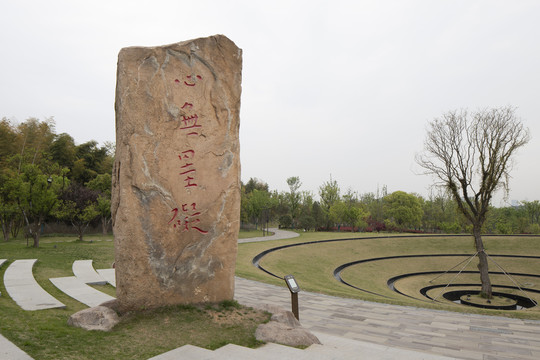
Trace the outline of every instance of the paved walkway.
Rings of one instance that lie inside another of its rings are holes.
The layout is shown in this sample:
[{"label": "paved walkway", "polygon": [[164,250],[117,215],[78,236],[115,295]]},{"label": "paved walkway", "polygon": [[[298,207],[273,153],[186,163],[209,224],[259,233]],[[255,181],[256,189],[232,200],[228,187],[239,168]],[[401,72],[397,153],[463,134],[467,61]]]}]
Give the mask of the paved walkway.
[{"label": "paved walkway", "polygon": [[93,260],[77,260],[73,262],[72,267],[73,274],[81,281],[86,284],[93,285],[105,285],[107,282],[94,268],[92,264]]},{"label": "paved walkway", "polygon": [[3,336],[0,333],[0,360],[32,360],[32,358],[22,350],[16,346]]},{"label": "paved walkway", "polygon": [[[387,346],[465,359],[483,360],[540,359],[540,321],[512,319],[507,318],[465,314],[361,301],[305,292],[299,292],[299,315],[301,324],[310,330]],[[270,285],[244,279],[236,278],[235,298],[242,304],[255,307],[270,303],[290,310],[290,294],[287,288]]]},{"label": "paved walkway", "polygon": [[[482,360],[511,360],[520,359],[535,360],[540,359],[540,321],[515,319],[440,311],[420,308],[400,306],[334,297],[315,293],[299,292],[299,315],[302,325],[313,331],[386,346],[454,357],[461,359]],[[280,306],[287,309],[291,307],[290,293],[287,288],[270,285],[236,277],[235,297],[241,304],[256,307],[266,303]],[[286,238],[288,232],[279,230],[279,238]],[[265,237],[258,240],[244,239],[251,241],[264,241]]]},{"label": "paved walkway", "polygon": [[33,277],[32,268],[37,259],[27,259],[25,260],[16,260],[8,266],[4,274],[4,284],[7,292],[14,301],[24,310],[40,310],[52,308],[65,308],[65,305],[52,296],[41,287]]},{"label": "paved walkway", "polygon": [[88,285],[75,276],[68,277],[54,278],[49,279],[55,286],[69,296],[78,301],[90,307],[94,307],[111,300],[114,300],[115,298]]},{"label": "paved walkway", "polygon": [[104,272],[105,275],[115,277],[114,269],[105,269],[96,271],[92,264],[93,260],[77,260],[73,262],[72,269],[75,276],[56,278],[49,279],[55,286],[66,294],[78,301],[90,307],[97,306],[105,302],[116,299],[115,298],[88,285],[104,285],[109,282],[106,278],[102,276],[100,272]]},{"label": "paved walkway", "polygon": [[242,243],[253,242],[263,241],[278,240],[298,237],[299,235],[298,233],[290,231],[281,230],[277,228],[269,228],[268,230],[274,234],[269,236],[259,237],[240,239],[239,238],[238,243]]},{"label": "paved walkway", "polygon": [[114,287],[116,287],[116,283],[115,270],[114,268],[110,268],[108,269],[98,269],[96,270],[100,276],[104,279],[111,285]]},{"label": "paved walkway", "polygon": [[[0,268],[3,264],[3,263],[8,259],[0,259]],[[1,293],[0,291],[0,295],[1,297]]]}]

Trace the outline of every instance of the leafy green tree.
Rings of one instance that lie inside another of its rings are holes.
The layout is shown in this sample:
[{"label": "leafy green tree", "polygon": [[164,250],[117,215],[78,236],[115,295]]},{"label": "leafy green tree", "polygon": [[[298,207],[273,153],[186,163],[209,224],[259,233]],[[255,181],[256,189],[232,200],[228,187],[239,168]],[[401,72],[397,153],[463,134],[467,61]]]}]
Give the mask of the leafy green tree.
[{"label": "leafy green tree", "polygon": [[288,214],[286,214],[279,217],[279,223],[281,228],[290,228],[292,225],[292,219],[290,215]]},{"label": "leafy green tree", "polygon": [[18,153],[18,147],[17,147],[19,136],[16,128],[12,126],[11,122],[7,118],[3,118],[0,122],[0,169],[5,169],[3,168],[9,167],[9,163],[12,158]]},{"label": "leafy green tree", "polygon": [[108,233],[108,227],[111,221],[111,196],[112,178],[111,174],[100,174],[95,178],[87,183],[88,188],[93,190],[98,193],[98,197],[96,203],[96,209],[98,212],[101,219],[102,230],[102,234],[105,235]]},{"label": "leafy green tree", "polygon": [[62,177],[57,175],[47,175],[42,172],[37,165],[27,164],[23,165],[21,174],[17,178],[17,182],[14,186],[15,190],[15,195],[19,209],[22,213],[27,229],[27,234],[33,238],[33,247],[39,247],[41,229],[47,216],[52,212],[57,204],[59,191],[61,190],[62,182]]},{"label": "leafy green tree", "polygon": [[74,165],[76,158],[76,147],[74,139],[68,134],[64,133],[56,136],[50,147],[49,151],[51,155],[51,160],[59,165],[60,167],[65,168],[72,169]]},{"label": "leafy green tree", "polygon": [[[256,178],[251,178],[245,185],[241,183],[241,221],[253,223],[257,228],[263,209],[271,208],[270,209],[268,214],[271,219],[272,215],[272,207],[275,205],[263,204],[260,203],[265,201],[260,199],[263,197],[271,198],[270,204],[274,204],[274,200],[268,190],[269,188],[265,182]],[[256,190],[261,193],[254,196],[253,193]]]},{"label": "leafy green tree", "polygon": [[322,209],[319,202],[315,201],[314,201],[311,207],[311,217],[313,218],[314,222],[314,227],[316,230],[325,226],[326,226],[325,217]]},{"label": "leafy green tree", "polygon": [[294,177],[290,177],[286,180],[290,190],[288,194],[288,198],[290,214],[292,221],[292,225],[294,229],[298,217],[302,198],[302,194],[298,191],[302,184],[299,177],[295,176]]},{"label": "leafy green tree", "polygon": [[524,207],[518,206],[508,206],[510,207],[490,208],[483,228],[485,232],[499,234],[522,234],[527,232],[529,227],[528,215]]},{"label": "leafy green tree", "polygon": [[19,159],[18,170],[20,171],[24,164],[38,165],[43,171],[49,170],[47,168],[54,165],[48,160],[48,151],[54,139],[55,135],[54,131],[55,127],[55,123],[53,118],[49,118],[44,121],[40,121],[35,118],[30,118],[17,126],[18,139],[17,140],[17,148]]},{"label": "leafy green tree", "polygon": [[365,231],[376,231],[378,232],[383,231],[387,228],[384,221],[385,217],[383,206],[383,199],[387,194],[387,187],[384,185],[381,190],[378,186],[376,193],[369,192],[361,195],[359,201],[363,206],[363,208],[369,215],[367,219],[365,219],[366,224]]},{"label": "leafy green tree", "polygon": [[96,205],[96,209],[101,219],[102,229],[102,234],[107,236],[108,232],[108,227],[112,220],[111,215],[111,198],[103,196],[104,195],[99,195],[97,199]]},{"label": "leafy green tree", "polygon": [[334,202],[330,209],[330,219],[341,231],[341,226],[350,226],[354,230],[355,227],[360,227],[364,228],[368,225],[364,220],[370,215],[357,200],[353,200],[350,193],[343,196],[344,200],[341,200]]},{"label": "leafy green tree", "polygon": [[8,239],[10,234],[16,235],[21,225],[21,219],[26,224],[27,234],[31,235],[34,241],[34,246],[39,246],[39,239],[41,227],[52,206],[54,206],[54,192],[56,184],[49,184],[46,179],[54,179],[49,176],[58,170],[58,166],[50,161],[49,149],[54,137],[54,120],[50,118],[40,122],[37,118],[30,118],[16,126],[12,125],[5,117],[0,123],[0,151],[1,155],[0,162],[0,171],[2,175],[2,183],[0,184],[2,201],[0,208],[4,239]]},{"label": "leafy green tree", "polygon": [[[278,220],[281,226],[282,225],[281,218],[286,215],[290,218],[290,214],[288,197],[288,193],[282,192],[273,191],[271,196],[272,196],[274,206],[273,209],[274,218]],[[291,218],[291,223],[287,227],[291,227],[292,220]]]},{"label": "leafy green tree", "polygon": [[69,187],[62,192],[59,198],[59,205],[54,214],[60,219],[70,221],[76,230],[80,241],[83,241],[83,237],[86,230],[91,221],[95,219],[100,215],[97,206],[99,196],[98,192],[89,188],[83,186],[77,183],[72,183]]},{"label": "leafy green tree", "polygon": [[314,197],[311,191],[301,191],[301,203],[298,212],[298,226],[306,231],[309,231],[315,228],[316,224],[313,215],[313,206],[315,202]]},{"label": "leafy green tree", "polygon": [[477,111],[470,115],[465,111],[449,111],[440,118],[430,122],[424,146],[424,153],[417,157],[418,164],[425,169],[427,174],[433,175],[440,186],[444,187],[453,197],[460,211],[472,226],[472,232],[479,262],[480,279],[482,284],[481,295],[492,299],[492,289],[489,273],[488,260],[482,240],[482,229],[488,213],[493,195],[497,190],[503,188],[508,195],[510,173],[513,157],[518,149],[526,144],[530,138],[529,131],[517,117],[513,107],[504,107]]},{"label": "leafy green tree", "polygon": [[314,229],[315,225],[315,220],[311,215],[307,214],[301,214],[299,219],[298,221],[299,227],[307,231]]},{"label": "leafy green tree", "polygon": [[99,174],[108,173],[112,173],[112,164],[110,151],[110,147],[106,146],[99,147],[97,142],[92,140],[76,146],[75,153],[75,159],[72,170],[70,174],[73,181],[84,184],[90,181]]},{"label": "leafy green tree", "polygon": [[331,206],[329,210],[329,219],[332,223],[333,225],[337,226],[339,232],[341,230],[341,226],[344,222],[345,213],[346,209],[346,206],[344,202],[340,200],[334,202]]},{"label": "leafy green tree", "polygon": [[330,213],[330,209],[336,202],[340,200],[340,189],[338,185],[337,181],[333,180],[331,179],[319,187],[320,205],[324,215],[325,219],[325,226],[329,229],[331,222]]},{"label": "leafy green tree", "polygon": [[418,228],[421,224],[422,216],[423,214],[422,203],[419,197],[402,191],[396,191],[384,197],[384,204],[385,214],[401,228],[405,227],[414,228]]},{"label": "leafy green tree", "polygon": [[20,212],[17,205],[17,198],[16,198],[18,183],[17,174],[9,169],[0,169],[0,224],[1,222],[3,236],[5,241],[9,241],[10,236],[12,233],[13,228],[17,226],[17,222],[20,221]]},{"label": "leafy green tree", "polygon": [[532,224],[540,224],[540,201],[536,200],[534,201],[522,201],[521,203],[529,217],[529,222]]},{"label": "leafy green tree", "polygon": [[243,183],[241,183],[241,199],[240,216],[240,220],[242,224],[248,223],[249,222],[248,207],[249,205],[248,200],[248,196],[246,193],[245,187]]},{"label": "leafy green tree", "polygon": [[272,206],[272,200],[270,194],[266,191],[254,189],[250,194],[248,200],[248,211],[249,217],[257,226],[259,222],[263,222],[262,216],[263,216],[265,211],[269,211]]},{"label": "leafy green tree", "polygon": [[105,232],[110,219],[110,175],[112,171],[114,144],[106,143],[99,147],[96,141],[90,141],[77,146],[69,134],[56,135],[54,119],[50,118],[42,121],[32,117],[15,126],[4,117],[0,122],[0,215],[4,238],[8,238],[11,228],[11,234],[18,229],[21,219],[26,226],[26,231],[34,240],[34,246],[39,246],[39,237],[43,223],[57,203],[54,195],[67,188],[71,178],[82,185],[96,178],[108,184],[99,188],[101,198],[95,203],[102,217],[102,225]]},{"label": "leafy green tree", "polygon": [[248,194],[252,192],[253,190],[257,189],[257,190],[269,192],[269,189],[268,184],[263,181],[256,178],[250,178],[248,182],[245,185],[245,192]]},{"label": "leafy green tree", "polygon": [[440,192],[436,194],[431,193],[428,199],[423,202],[424,215],[422,221],[424,230],[434,232],[441,231],[445,233],[459,233],[463,229],[462,224],[457,207],[454,200],[444,192]]}]

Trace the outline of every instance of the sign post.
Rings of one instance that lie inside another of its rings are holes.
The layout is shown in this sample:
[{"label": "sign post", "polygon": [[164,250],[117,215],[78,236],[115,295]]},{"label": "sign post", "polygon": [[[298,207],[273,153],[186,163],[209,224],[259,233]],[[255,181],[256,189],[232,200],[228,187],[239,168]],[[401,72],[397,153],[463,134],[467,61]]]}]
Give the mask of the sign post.
[{"label": "sign post", "polygon": [[299,314],[298,297],[298,293],[300,289],[293,275],[286,275],[284,278],[287,285],[291,293],[292,312],[297,320],[299,320]]}]

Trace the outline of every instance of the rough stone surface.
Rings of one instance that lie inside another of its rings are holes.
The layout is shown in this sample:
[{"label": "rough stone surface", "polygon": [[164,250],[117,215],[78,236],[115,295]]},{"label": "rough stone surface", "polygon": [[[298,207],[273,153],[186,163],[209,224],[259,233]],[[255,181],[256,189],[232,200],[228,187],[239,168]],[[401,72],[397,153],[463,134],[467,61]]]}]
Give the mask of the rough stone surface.
[{"label": "rough stone surface", "polygon": [[256,339],[260,341],[276,343],[291,346],[309,346],[315,344],[321,344],[317,337],[303,327],[296,328],[292,328],[286,324],[273,321],[268,322],[270,323],[260,325],[256,330]]},{"label": "rough stone surface", "polygon": [[271,321],[266,324],[261,324],[256,330],[255,336],[257,340],[261,341],[281,344],[291,346],[309,346],[315,344],[321,344],[318,338],[308,330],[302,327],[299,321],[295,318],[293,313],[289,311],[286,311],[276,306],[264,305],[259,308],[272,313]]},{"label": "rough stone surface", "polygon": [[234,276],[239,225],[240,201],[239,116],[240,107],[242,51],[225,36],[218,35],[159,47],[134,47],[122,49],[119,54],[116,95],[116,153],[113,174],[112,214],[115,239],[115,262],[119,310],[134,310],[174,304],[211,303],[234,299]]},{"label": "rough stone surface", "polygon": [[104,306],[98,306],[82,310],[70,316],[68,320],[68,325],[82,328],[88,330],[92,330],[109,331],[120,321],[118,316],[114,310]]},{"label": "rough stone surface", "polygon": [[119,307],[118,300],[116,299],[112,300],[110,300],[102,303],[98,306],[101,306],[109,308],[118,313],[119,311]]},{"label": "rough stone surface", "polygon": [[283,323],[293,328],[301,327],[301,323],[299,322],[291,311],[288,311],[278,306],[269,304],[262,304],[257,308],[272,314],[271,321],[275,321]]},{"label": "rough stone surface", "polygon": [[283,311],[275,313],[271,316],[271,321],[275,321],[281,323],[282,323],[292,328],[297,328],[301,327],[301,326],[300,322],[299,322],[291,311]]}]

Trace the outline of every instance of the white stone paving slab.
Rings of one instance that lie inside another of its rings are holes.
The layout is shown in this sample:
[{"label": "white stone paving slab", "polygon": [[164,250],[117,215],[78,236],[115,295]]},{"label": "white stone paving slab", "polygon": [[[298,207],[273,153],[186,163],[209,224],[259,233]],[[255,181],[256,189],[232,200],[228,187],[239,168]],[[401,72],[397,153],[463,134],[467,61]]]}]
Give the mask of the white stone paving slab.
[{"label": "white stone paving slab", "polygon": [[73,262],[72,269],[74,275],[85,284],[96,285],[104,285],[108,282],[100,274],[95,271],[92,264],[92,260],[77,260]]},{"label": "white stone paving slab", "polygon": [[[6,260],[7,259],[0,259],[0,268],[2,265]],[[1,293],[0,291],[0,295],[1,297]]]},{"label": "white stone paving slab", "polygon": [[213,351],[190,345],[184,345],[184,346],[177,348],[162,354],[156,356],[147,360],[176,360],[180,359],[185,360],[208,360],[215,359],[215,355]]},{"label": "white stone paving slab", "polygon": [[33,358],[16,346],[3,336],[0,333],[0,359],[19,360],[33,360]]},{"label": "white stone paving slab", "polygon": [[115,287],[116,287],[116,283],[115,270],[114,268],[110,268],[108,269],[100,269],[96,270],[109,284]]},{"label": "white stone paving slab", "polygon": [[28,259],[24,260],[16,260],[8,266],[4,275],[4,284],[9,295],[22,309],[31,311],[36,310],[40,310],[54,308],[65,308],[65,305],[45,291],[36,281],[33,276],[32,268],[37,259]]},{"label": "white stone paving slab", "polygon": [[69,277],[53,278],[49,279],[57,288],[76,300],[90,307],[98,306],[104,302],[115,299],[115,298],[91,287],[81,281],[78,277],[73,276]]},{"label": "white stone paving slab", "polygon": [[292,347],[270,343],[256,349],[253,349],[232,344],[226,345],[213,351],[208,350],[189,345],[178,348],[154,357],[148,360],[176,360],[180,359],[187,360],[195,359],[200,360],[250,360],[254,359],[261,360],[289,359],[302,360],[355,360],[359,359],[382,360],[460,360],[457,358],[409,350],[394,348],[387,346],[333,336],[318,332],[313,335],[316,335],[323,345],[313,345],[304,350]]},{"label": "white stone paving slab", "polygon": [[361,341],[343,338],[319,332],[312,332],[320,340],[323,345],[312,345],[304,351],[312,354],[309,359],[366,359],[389,360],[399,359],[402,360],[421,360],[425,359],[436,360],[459,360],[458,358],[432,354],[428,354],[416,351],[397,348]]}]

